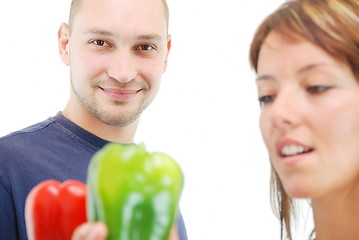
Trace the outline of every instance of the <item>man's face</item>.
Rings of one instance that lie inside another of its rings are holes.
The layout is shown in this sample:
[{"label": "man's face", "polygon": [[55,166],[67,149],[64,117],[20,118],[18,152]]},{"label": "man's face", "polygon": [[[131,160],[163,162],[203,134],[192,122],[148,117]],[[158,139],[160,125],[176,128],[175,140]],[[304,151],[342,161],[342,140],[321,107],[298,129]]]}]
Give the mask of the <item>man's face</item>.
[{"label": "man's face", "polygon": [[105,124],[118,126],[125,126],[137,119],[142,112],[153,100],[159,88],[161,76],[166,69],[167,57],[170,46],[170,42],[167,32],[167,25],[162,0],[83,0],[74,18],[68,45],[68,58],[63,61],[71,67],[71,77],[72,91],[69,104],[81,104],[83,108],[78,109],[89,112]]}]

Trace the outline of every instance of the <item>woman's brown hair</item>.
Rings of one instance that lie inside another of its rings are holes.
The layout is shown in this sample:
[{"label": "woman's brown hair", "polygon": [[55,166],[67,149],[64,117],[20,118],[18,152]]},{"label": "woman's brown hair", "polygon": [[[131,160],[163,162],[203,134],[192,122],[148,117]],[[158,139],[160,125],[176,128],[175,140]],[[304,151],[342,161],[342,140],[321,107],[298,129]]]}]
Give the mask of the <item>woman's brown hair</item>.
[{"label": "woman's brown hair", "polygon": [[[258,59],[261,48],[266,38],[270,32],[274,31],[284,36],[292,37],[294,39],[301,37],[309,41],[322,49],[335,58],[346,62],[350,67],[357,80],[359,81],[359,0],[292,0],[286,2],[266,18],[258,28],[251,43],[250,52],[250,63],[253,69],[257,72]],[[272,167],[271,186],[271,199],[273,209],[280,219],[281,227],[281,239],[292,239],[291,228],[291,217],[293,213],[293,199],[287,195],[277,174]]]}]

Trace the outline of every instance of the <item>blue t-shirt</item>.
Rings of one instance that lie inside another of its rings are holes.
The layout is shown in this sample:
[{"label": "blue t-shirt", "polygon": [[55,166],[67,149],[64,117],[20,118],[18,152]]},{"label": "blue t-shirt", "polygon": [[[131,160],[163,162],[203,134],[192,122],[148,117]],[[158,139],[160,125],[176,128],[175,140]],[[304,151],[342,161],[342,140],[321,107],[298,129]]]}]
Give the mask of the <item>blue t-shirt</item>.
[{"label": "blue t-shirt", "polygon": [[[25,200],[30,190],[39,183],[45,180],[51,179],[55,179],[62,182],[68,179],[73,179],[86,182],[87,170],[88,165],[94,153],[109,142],[83,129],[66,118],[59,112],[56,116],[21,130],[0,138],[0,240],[27,240],[25,225],[24,212]],[[177,226],[181,240],[187,240],[186,230],[181,214],[177,221]]]}]

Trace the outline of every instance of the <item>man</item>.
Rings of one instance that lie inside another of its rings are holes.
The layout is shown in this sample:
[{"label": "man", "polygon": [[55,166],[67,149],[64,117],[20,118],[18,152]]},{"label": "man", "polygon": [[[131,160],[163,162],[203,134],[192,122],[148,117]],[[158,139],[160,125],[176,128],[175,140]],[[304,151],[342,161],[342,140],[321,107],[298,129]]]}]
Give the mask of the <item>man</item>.
[{"label": "man", "polygon": [[[165,0],[73,0],[71,7],[69,24],[62,24],[58,32],[59,52],[64,64],[70,66],[71,91],[68,102],[62,112],[44,121],[4,137],[0,138],[0,239],[27,239],[24,218],[24,205],[27,194],[38,183],[47,179],[56,179],[60,181],[71,179],[86,181],[87,166],[93,154],[108,142],[132,143],[142,111],[152,102],[159,88],[162,73],[166,70],[168,53],[171,47],[171,39],[167,32],[168,26],[168,10]],[[73,238],[87,239],[86,229],[96,229],[97,225],[85,224]],[[176,223],[180,239],[187,239],[181,215]],[[99,224],[102,230],[103,225]]]}]

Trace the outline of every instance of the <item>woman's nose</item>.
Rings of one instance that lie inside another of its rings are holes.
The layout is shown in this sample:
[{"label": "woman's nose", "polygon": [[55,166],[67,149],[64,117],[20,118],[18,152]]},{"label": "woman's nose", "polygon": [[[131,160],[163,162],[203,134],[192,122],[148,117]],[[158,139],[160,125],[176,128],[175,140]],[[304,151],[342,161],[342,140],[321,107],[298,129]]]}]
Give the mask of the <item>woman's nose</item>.
[{"label": "woman's nose", "polygon": [[300,124],[301,118],[301,112],[304,110],[301,107],[300,96],[298,96],[298,92],[294,90],[285,90],[278,92],[271,106],[270,115],[271,120],[276,127],[282,129],[290,128],[295,127]]}]

